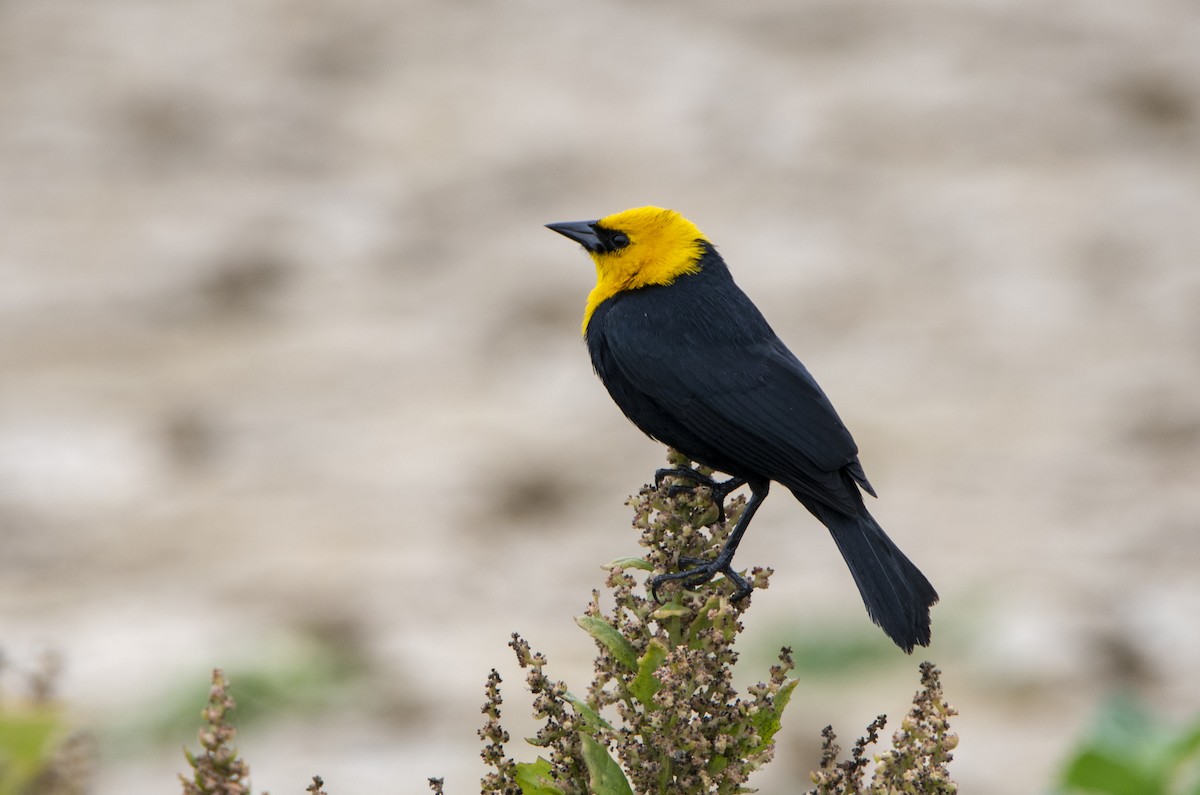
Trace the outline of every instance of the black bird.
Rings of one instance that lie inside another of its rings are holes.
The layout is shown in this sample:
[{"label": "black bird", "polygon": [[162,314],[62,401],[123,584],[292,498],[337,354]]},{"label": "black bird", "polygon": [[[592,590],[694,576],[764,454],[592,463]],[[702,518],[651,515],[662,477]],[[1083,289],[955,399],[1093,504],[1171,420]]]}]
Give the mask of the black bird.
[{"label": "black bird", "polygon": [[[674,579],[696,586],[721,572],[739,587],[735,599],[749,595],[750,585],[731,568],[735,550],[773,481],[782,484],[829,529],[850,570],[872,620],[904,651],[930,643],[930,607],[939,599],[932,585],[885,533],[865,507],[861,491],[876,496],[860,463],[856,444],[817,382],[774,332],[757,308],[734,282],[721,256],[695,225],[675,211],[643,206],[593,221],[547,224],[549,228],[582,244],[595,262],[598,282],[588,297],[582,328],[595,370],[622,412],[643,432],[696,461],[732,477],[727,482],[708,482],[719,505],[732,489],[748,484],[751,495],[726,544],[713,561],[654,579],[652,589]],[[703,481],[697,472],[668,472]]]}]

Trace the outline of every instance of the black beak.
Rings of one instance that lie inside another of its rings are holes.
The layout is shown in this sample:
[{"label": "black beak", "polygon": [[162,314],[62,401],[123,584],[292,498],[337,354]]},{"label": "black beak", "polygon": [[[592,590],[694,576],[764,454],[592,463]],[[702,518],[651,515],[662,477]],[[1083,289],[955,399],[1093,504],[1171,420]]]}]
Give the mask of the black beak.
[{"label": "black beak", "polygon": [[602,250],[603,246],[595,229],[596,221],[579,221],[577,222],[565,222],[546,224],[546,227],[579,243],[589,252],[596,253]]}]

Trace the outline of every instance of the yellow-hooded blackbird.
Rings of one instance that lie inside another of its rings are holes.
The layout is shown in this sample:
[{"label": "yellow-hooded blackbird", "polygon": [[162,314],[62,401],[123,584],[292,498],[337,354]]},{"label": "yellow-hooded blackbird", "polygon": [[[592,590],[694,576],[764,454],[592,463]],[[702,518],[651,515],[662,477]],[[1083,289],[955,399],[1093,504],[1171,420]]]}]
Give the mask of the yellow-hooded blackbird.
[{"label": "yellow-hooded blackbird", "polygon": [[735,600],[750,594],[750,585],[731,568],[736,547],[773,481],[783,485],[830,530],[854,578],[871,618],[905,651],[930,642],[930,607],[939,597],[926,578],[892,542],[866,508],[860,490],[875,494],[859,461],[856,444],[817,382],[774,332],[757,308],[735,283],[720,254],[694,224],[675,211],[643,206],[591,221],[547,224],[548,228],[582,244],[596,264],[597,282],[587,299],[582,328],[594,368],[617,405],[640,430],[694,460],[732,477],[726,482],[705,481],[698,473],[664,471],[712,486],[719,505],[732,489],[748,484],[751,494],[737,526],[713,561],[654,579],[652,589],[675,579],[694,587],[721,573],[738,585]]}]

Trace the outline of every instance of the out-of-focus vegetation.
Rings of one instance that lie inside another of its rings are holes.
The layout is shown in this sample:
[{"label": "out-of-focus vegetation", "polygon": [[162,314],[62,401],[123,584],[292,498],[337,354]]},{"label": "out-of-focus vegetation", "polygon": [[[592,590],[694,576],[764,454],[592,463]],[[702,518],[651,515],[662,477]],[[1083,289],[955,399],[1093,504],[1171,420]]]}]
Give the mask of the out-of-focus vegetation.
[{"label": "out-of-focus vegetation", "polygon": [[1065,768],[1060,785],[1062,793],[1073,795],[1088,793],[1099,795],[1200,795],[1200,718],[1181,728],[1172,728],[1165,725],[1140,704],[1127,697],[1113,699],[1101,710],[1089,732]]},{"label": "out-of-focus vegetation", "polygon": [[0,653],[0,675],[6,675],[0,681],[13,678],[21,680],[12,693],[0,687],[0,795],[81,795],[88,791],[93,767],[94,755],[90,738],[73,726],[71,720],[52,695],[60,661],[54,654],[45,654],[37,667],[28,672],[15,671],[6,666]]}]

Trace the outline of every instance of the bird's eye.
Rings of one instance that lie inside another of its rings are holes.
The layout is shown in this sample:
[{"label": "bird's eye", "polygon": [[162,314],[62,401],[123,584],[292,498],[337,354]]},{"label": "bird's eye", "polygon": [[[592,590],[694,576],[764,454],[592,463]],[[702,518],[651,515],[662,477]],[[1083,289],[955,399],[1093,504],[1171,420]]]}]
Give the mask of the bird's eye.
[{"label": "bird's eye", "polygon": [[626,234],[618,232],[612,236],[611,243],[615,250],[626,247],[631,242]]}]

